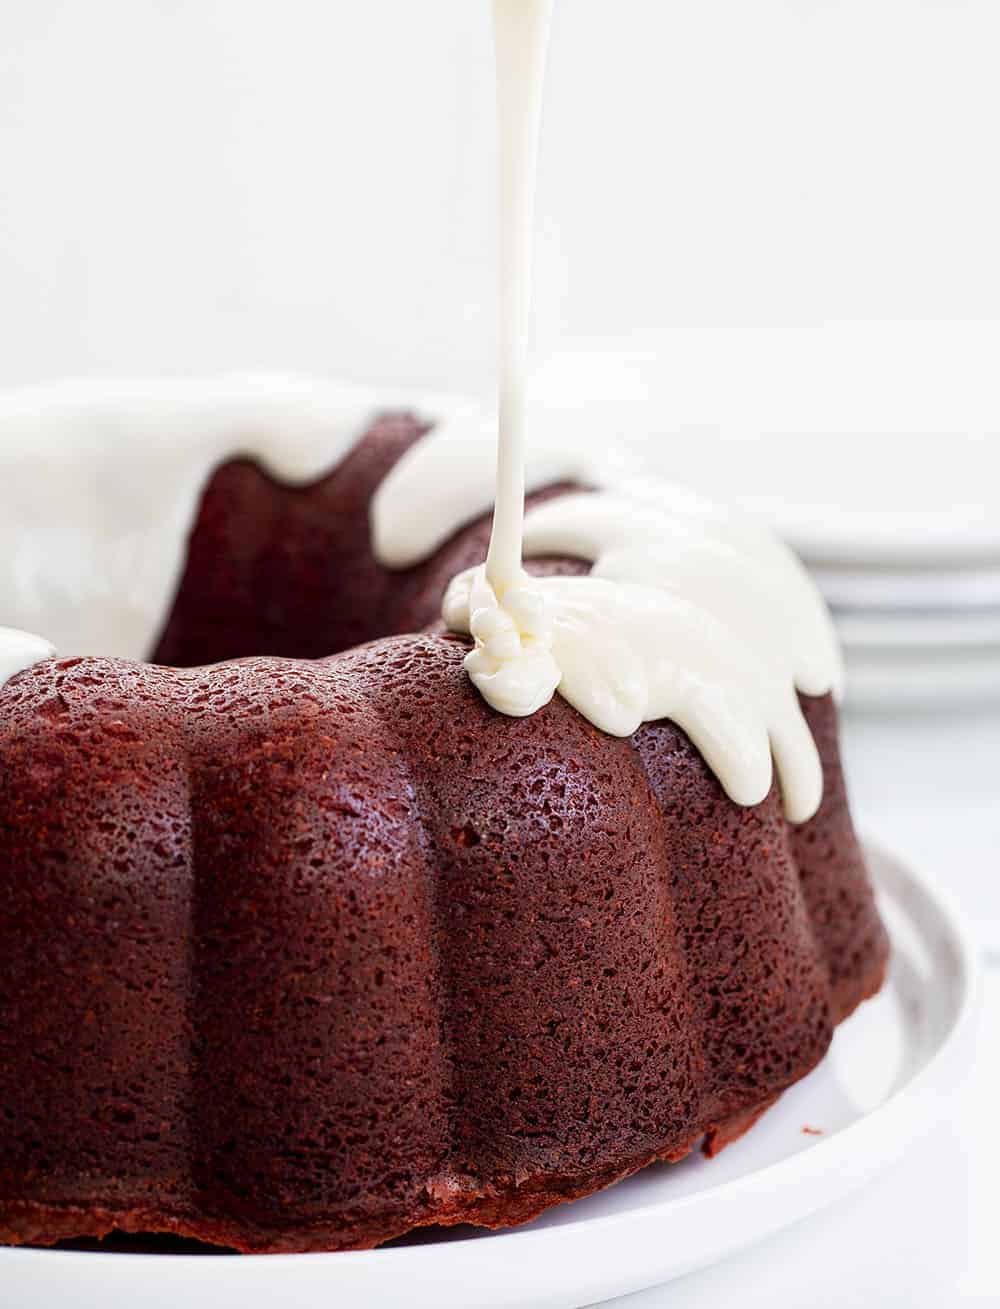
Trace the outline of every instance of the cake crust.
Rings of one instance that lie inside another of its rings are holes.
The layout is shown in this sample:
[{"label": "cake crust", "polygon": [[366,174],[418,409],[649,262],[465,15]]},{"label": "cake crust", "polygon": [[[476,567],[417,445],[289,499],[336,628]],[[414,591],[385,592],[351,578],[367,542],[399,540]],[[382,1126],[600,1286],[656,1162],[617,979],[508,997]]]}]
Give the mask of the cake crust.
[{"label": "cake crust", "polygon": [[[178,666],[259,652],[211,667],[171,667],[100,658],[44,660],[0,691],[0,1241],[42,1244],[118,1231],[171,1233],[249,1252],[366,1248],[428,1223],[508,1226],[699,1146],[714,1155],[822,1058],[836,1024],[881,984],[888,950],[847,808],[830,698],[801,701],[824,767],[824,803],[808,824],[789,826],[776,788],[753,809],[733,805],[682,730],[667,721],[645,724],[631,739],[605,736],[559,698],[528,719],[501,718],[480,699],[462,670],[468,643],[436,631],[394,636],[433,625],[447,579],[482,556],[489,525],[470,524],[421,568],[393,575],[373,561],[364,528],[373,487],[423,429],[406,418],[384,420],[329,478],[311,488],[282,488],[244,462],[221,468],[204,493],[181,586],[155,656]],[[577,560],[546,560],[535,567],[579,572]],[[337,597],[367,595],[363,611]]]}]

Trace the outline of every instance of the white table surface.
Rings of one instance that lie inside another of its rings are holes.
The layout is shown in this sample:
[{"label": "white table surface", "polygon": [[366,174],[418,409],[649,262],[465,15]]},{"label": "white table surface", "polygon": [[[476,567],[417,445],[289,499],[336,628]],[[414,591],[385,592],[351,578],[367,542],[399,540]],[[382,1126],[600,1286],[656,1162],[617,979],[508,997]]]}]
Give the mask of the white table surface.
[{"label": "white table surface", "polygon": [[872,716],[847,715],[844,736],[845,756],[856,818],[861,829],[941,879],[981,935],[985,966],[978,1061],[944,1121],[903,1160],[862,1193],[721,1264],[661,1287],[613,1302],[616,1309],[704,1309],[708,1306],[779,1309],[905,1306],[909,1309],[946,1309],[954,1305],[1000,1305],[1000,706],[987,712]]}]

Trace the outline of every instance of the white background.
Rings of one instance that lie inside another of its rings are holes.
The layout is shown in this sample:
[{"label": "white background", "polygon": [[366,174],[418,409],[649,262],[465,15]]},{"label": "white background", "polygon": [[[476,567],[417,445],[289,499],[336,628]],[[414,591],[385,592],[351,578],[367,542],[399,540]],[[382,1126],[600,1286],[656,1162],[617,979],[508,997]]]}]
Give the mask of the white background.
[{"label": "white background", "polygon": [[[832,477],[830,504],[970,506],[970,516],[1000,516],[1000,331],[999,6],[982,0],[560,0],[553,33],[538,203],[535,352],[538,423],[562,412],[605,443],[641,443],[663,469],[695,483],[718,482],[732,455],[735,487],[789,478],[795,493]],[[6,0],[0,35],[0,387],[73,374],[112,376],[273,369],[490,395],[495,353],[493,90],[488,0]]]},{"label": "white background", "polygon": [[[493,89],[487,0],[97,0],[6,0],[0,45],[0,385],[73,373],[115,374],[279,367],[447,389],[488,389],[494,365]],[[727,386],[748,387],[743,359],[768,369],[766,391],[791,390],[807,427],[907,428],[917,423],[1000,431],[1000,406],[983,366],[1000,337],[1000,171],[998,167],[1000,7],[988,0],[561,0],[553,37],[539,199],[536,315],[538,360],[595,337],[639,349],[666,340],[692,360],[716,360],[713,378],[688,384],[678,360],[664,351],[657,408],[710,422]],[[799,394],[801,369],[811,370],[809,393]]]}]

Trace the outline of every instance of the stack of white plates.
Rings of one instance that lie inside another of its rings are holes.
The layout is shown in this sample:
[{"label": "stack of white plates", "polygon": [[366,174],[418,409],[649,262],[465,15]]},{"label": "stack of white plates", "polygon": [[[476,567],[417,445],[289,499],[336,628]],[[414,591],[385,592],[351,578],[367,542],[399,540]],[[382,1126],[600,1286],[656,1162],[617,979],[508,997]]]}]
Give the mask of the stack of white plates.
[{"label": "stack of white plates", "polygon": [[[806,562],[830,606],[844,647],[849,702],[869,707],[955,705],[988,699],[1000,704],[1000,438],[924,439],[910,442],[872,440],[872,456],[866,459],[857,444],[849,451],[852,476],[824,477],[820,458],[809,471],[800,467],[797,484],[783,486],[780,498],[772,488],[752,487],[741,497],[748,507],[764,513]],[[744,465],[744,486],[753,481]]]},{"label": "stack of white plates", "polygon": [[953,323],[839,323],[785,328],[679,329],[635,336],[628,348],[605,342],[570,342],[538,372],[535,422],[545,428],[562,418],[602,442],[636,455],[648,470],[766,518],[811,567],[834,612],[846,648],[848,701],[881,706],[975,702],[987,694],[1000,704],[1000,413],[994,363],[1000,349],[1000,321]]},{"label": "stack of white plates", "polygon": [[1000,553],[995,563],[980,561],[933,566],[871,561],[863,567],[812,562],[812,570],[833,612],[845,653],[850,698],[857,703],[952,702],[985,696],[1000,698]]}]

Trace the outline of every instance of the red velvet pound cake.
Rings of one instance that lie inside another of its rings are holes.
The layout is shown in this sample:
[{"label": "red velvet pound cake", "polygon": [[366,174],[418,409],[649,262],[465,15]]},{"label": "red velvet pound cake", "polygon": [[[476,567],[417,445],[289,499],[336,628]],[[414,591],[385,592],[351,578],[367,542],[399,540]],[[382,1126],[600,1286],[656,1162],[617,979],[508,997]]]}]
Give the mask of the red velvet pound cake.
[{"label": "red velvet pound cake", "polygon": [[[374,558],[367,525],[374,492],[424,429],[415,420],[380,421],[328,476],[289,488],[243,460],[217,469],[201,500],[175,600],[158,639],[158,666],[104,657],[45,659],[14,675],[0,695],[0,1240],[43,1243],[117,1230],[175,1233],[247,1251],[367,1248],[425,1223],[516,1224],[659,1160],[724,1145],[823,1057],[835,1025],[880,985],[888,951],[844,798],[831,698],[801,698],[823,766],[823,803],[806,824],[787,821],[777,781],[761,804],[734,804],[683,731],[666,720],[644,724],[630,739],[603,734],[560,697],[527,718],[502,717],[481,700],[462,667],[470,642],[448,634],[394,635],[434,624],[450,577],[483,557],[489,525],[478,518],[408,571],[389,571]],[[580,572],[581,562],[562,558],[542,567]]]}]

